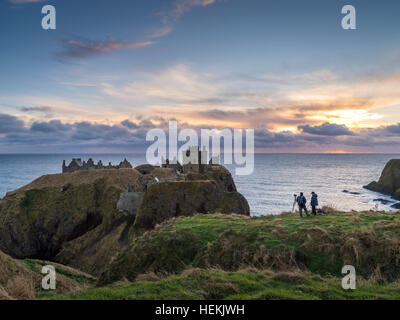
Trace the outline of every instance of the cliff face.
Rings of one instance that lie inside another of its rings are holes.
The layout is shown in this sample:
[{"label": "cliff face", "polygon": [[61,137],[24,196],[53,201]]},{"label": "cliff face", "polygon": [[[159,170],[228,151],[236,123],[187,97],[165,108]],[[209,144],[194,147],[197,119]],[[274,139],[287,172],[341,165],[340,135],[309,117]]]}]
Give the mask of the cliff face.
[{"label": "cliff face", "polygon": [[378,182],[374,181],[364,187],[370,190],[392,196],[396,199],[400,201],[400,159],[393,159],[388,162],[385,167]]},{"label": "cliff face", "polygon": [[237,192],[228,192],[220,189],[215,181],[211,180],[204,180],[202,181],[190,181],[168,182],[158,183],[151,186],[146,193],[143,199],[135,221],[135,227],[139,229],[152,229],[158,224],[175,217],[182,216],[190,216],[196,213],[233,213],[249,215],[249,207],[245,198]]},{"label": "cliff face", "polygon": [[246,215],[250,215],[250,210],[247,200],[237,191],[231,175],[227,169],[222,166],[215,166],[212,171],[202,174],[187,174],[184,181],[162,182],[151,185],[145,194],[137,213],[134,227],[138,229],[152,229],[158,224],[169,219],[180,216],[189,216],[199,213],[233,213]]},{"label": "cliff face", "polygon": [[[157,224],[174,217],[192,215],[196,213],[235,213],[249,215],[249,207],[245,198],[237,192],[231,175],[224,167],[218,166],[206,175],[186,175],[178,176],[170,169],[155,169],[149,174],[142,174],[135,169],[101,170],[43,176],[25,187],[9,193],[0,202],[0,250],[16,258],[31,258],[55,261],[95,275],[100,275],[111,262],[139,231],[153,228]],[[153,177],[158,177],[158,183]]]},{"label": "cliff face", "polygon": [[[144,187],[141,183],[141,174],[132,169],[121,169],[51,175],[43,176],[27,186],[9,194],[1,201],[0,222],[0,249],[12,256],[18,258],[32,258],[56,261],[78,267],[83,266],[81,269],[94,274],[112,259],[113,255],[118,253],[120,246],[118,242],[121,231],[130,224],[129,217],[122,215],[116,207],[121,193],[129,186],[135,190],[142,191]],[[98,244],[102,244],[102,250],[96,251]],[[95,261],[101,261],[104,263],[95,266]]]}]

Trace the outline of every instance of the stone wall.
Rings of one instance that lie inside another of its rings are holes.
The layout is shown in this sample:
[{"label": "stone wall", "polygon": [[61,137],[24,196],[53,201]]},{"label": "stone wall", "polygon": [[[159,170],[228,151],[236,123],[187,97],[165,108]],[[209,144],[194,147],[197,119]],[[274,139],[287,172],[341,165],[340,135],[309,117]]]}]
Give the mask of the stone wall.
[{"label": "stone wall", "polygon": [[68,173],[78,171],[86,171],[106,169],[121,169],[132,168],[132,166],[130,162],[125,159],[118,165],[114,166],[110,163],[106,166],[105,167],[100,159],[96,165],[91,157],[87,162],[81,160],[83,159],[79,158],[73,158],[71,162],[67,167],[65,159],[63,162],[62,169],[62,173]]}]

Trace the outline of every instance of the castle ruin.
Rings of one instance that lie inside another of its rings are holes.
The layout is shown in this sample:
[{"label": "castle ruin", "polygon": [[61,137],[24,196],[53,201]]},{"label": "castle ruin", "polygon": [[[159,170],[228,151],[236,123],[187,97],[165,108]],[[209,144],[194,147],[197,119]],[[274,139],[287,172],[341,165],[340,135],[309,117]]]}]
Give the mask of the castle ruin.
[{"label": "castle ruin", "polygon": [[[161,158],[161,168],[170,168],[179,173],[204,173],[212,169],[213,166],[220,164],[220,156],[212,157],[209,161],[208,152],[204,146],[202,150],[197,146],[190,146],[187,150],[182,152],[182,164],[179,163],[175,156],[172,160]],[[73,158],[68,167],[65,160],[63,160],[62,169],[62,173],[68,173],[78,171],[86,171],[108,169],[116,169],[133,168],[130,162],[125,159],[118,165],[114,166],[110,161],[108,165],[104,165],[100,159],[97,164],[90,157],[87,162],[84,161],[80,158]],[[148,174],[155,168],[154,166],[145,164],[134,168],[143,174]]]},{"label": "castle ruin", "polygon": [[63,160],[62,168],[62,172],[64,173],[68,173],[78,171],[86,171],[106,169],[115,169],[132,168],[132,166],[130,162],[125,159],[118,165],[114,166],[113,166],[110,161],[105,167],[100,159],[96,165],[91,157],[87,162],[81,160],[83,159],[79,158],[73,158],[71,162],[68,166],[66,166],[66,162],[67,161]]},{"label": "castle ruin", "polygon": [[166,168],[170,168],[178,172],[185,173],[204,173],[210,170],[213,165],[219,165],[220,161],[219,156],[211,158],[209,162],[208,157],[208,152],[204,146],[202,150],[197,146],[191,146],[187,150],[182,152],[182,161],[183,165],[179,164],[175,156],[171,162],[171,160],[162,158],[161,167]]}]

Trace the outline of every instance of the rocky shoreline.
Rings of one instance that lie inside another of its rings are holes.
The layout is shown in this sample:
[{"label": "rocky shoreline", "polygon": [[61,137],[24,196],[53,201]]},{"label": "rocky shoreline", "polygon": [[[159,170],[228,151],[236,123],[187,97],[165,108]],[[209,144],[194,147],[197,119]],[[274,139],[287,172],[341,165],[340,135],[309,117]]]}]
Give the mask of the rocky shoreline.
[{"label": "rocky shoreline", "polygon": [[[366,189],[386,195],[391,196],[395,200],[400,200],[400,159],[393,159],[388,162],[383,170],[379,180],[378,181],[374,181],[363,187]],[[391,206],[392,208],[399,209],[400,207],[400,203],[396,203]]]}]

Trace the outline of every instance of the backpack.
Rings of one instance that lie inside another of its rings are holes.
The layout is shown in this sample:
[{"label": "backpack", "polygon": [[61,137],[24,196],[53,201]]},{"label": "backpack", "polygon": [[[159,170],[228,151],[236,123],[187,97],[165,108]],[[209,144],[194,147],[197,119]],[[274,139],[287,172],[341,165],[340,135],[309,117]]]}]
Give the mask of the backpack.
[{"label": "backpack", "polygon": [[305,197],[303,196],[299,196],[297,200],[298,204],[301,205],[305,205],[307,201]]}]

